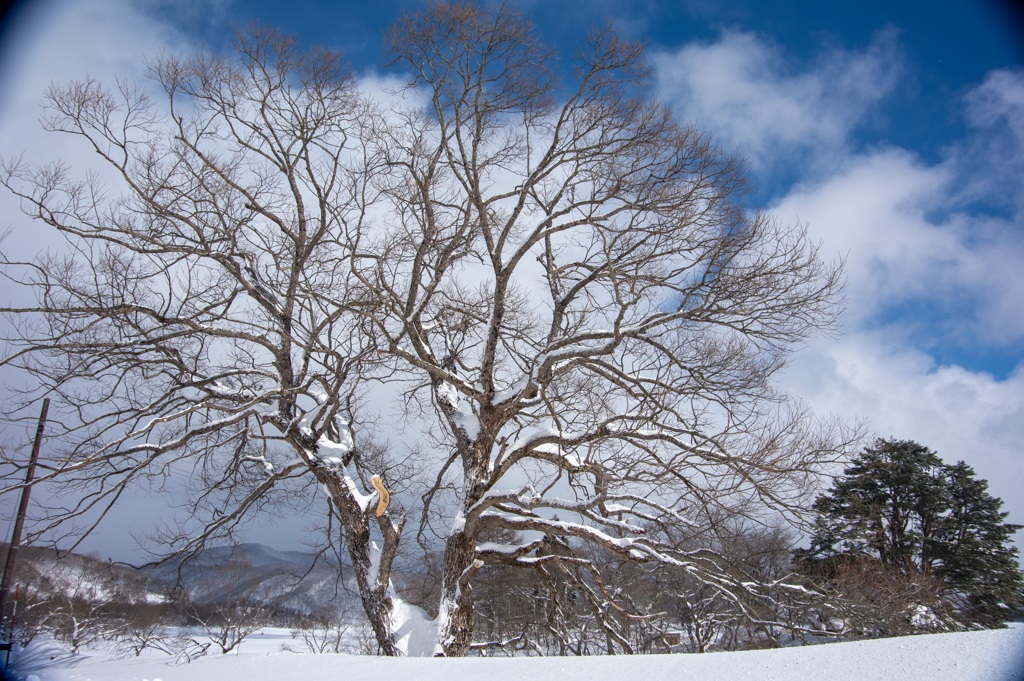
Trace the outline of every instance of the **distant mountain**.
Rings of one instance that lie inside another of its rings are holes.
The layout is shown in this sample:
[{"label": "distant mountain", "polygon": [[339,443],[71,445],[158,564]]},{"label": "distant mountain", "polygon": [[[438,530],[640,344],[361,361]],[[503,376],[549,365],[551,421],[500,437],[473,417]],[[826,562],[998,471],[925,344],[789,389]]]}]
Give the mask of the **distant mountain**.
[{"label": "distant mountain", "polygon": [[143,574],[161,581],[170,592],[180,583],[194,603],[216,602],[240,597],[253,598],[278,607],[306,613],[324,610],[345,610],[359,606],[353,587],[345,582],[346,570],[335,562],[315,554],[296,551],[280,551],[255,542],[230,546],[210,547],[183,565],[171,562],[142,570]]},{"label": "distant mountain", "polygon": [[[332,560],[300,551],[280,551],[255,542],[231,546],[211,547],[183,565],[170,561],[157,566],[139,569],[118,565],[89,556],[71,553],[62,554],[50,549],[24,547],[20,550],[16,583],[34,594],[77,593],[88,599],[101,601],[114,598],[129,602],[156,602],[183,592],[195,604],[213,603],[240,597],[258,600],[276,609],[308,614],[327,611],[356,613],[361,609],[353,584],[347,583],[349,572]],[[0,560],[6,555],[6,545],[0,543]]]},{"label": "distant mountain", "polygon": [[[14,582],[23,597],[27,594],[34,598],[43,598],[60,594],[98,601],[117,599],[126,602],[153,602],[161,600],[166,591],[163,581],[129,567],[112,564],[96,557],[80,554],[59,552],[53,549],[27,546],[19,550]],[[0,546],[0,560],[6,560],[7,544],[3,542]]]},{"label": "distant mountain", "polygon": [[208,580],[209,576],[232,570],[263,574],[303,575],[313,567],[316,557],[312,554],[293,551],[284,552],[256,543],[246,543],[233,546],[220,546],[207,548],[195,557],[180,566],[178,562],[169,561],[154,567],[143,568],[143,572],[157,576],[172,586],[177,582],[180,568],[181,582],[187,586],[194,586]]}]

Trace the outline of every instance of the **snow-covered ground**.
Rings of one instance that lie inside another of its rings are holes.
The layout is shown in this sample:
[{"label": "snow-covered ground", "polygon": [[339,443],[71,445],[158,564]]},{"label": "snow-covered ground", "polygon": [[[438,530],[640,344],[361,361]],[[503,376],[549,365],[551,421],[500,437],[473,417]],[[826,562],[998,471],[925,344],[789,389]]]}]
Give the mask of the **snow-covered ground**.
[{"label": "snow-covered ground", "polygon": [[491,658],[447,659],[413,658],[392,659],[331,654],[317,655],[282,651],[282,645],[295,644],[286,630],[267,630],[243,643],[240,654],[211,655],[176,667],[165,657],[149,657],[120,660],[98,656],[88,657],[72,667],[38,668],[31,673],[41,681],[324,681],[342,679],[398,679],[402,681],[523,681],[572,681],[620,681],[624,679],[690,681],[860,681],[874,679],[892,681],[1024,681],[1024,625],[1019,624],[1005,630],[929,635],[760,651],[726,653],[572,658]]}]

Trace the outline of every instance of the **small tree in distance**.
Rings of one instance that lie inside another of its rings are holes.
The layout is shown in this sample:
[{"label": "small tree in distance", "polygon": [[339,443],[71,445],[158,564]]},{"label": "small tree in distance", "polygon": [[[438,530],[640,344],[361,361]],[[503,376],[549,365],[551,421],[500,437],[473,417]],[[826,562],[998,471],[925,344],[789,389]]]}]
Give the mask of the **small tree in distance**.
[{"label": "small tree in distance", "polygon": [[[987,481],[977,479],[972,468],[963,462],[945,465],[936,453],[915,442],[880,439],[856,457],[830,490],[815,501],[816,529],[809,549],[796,552],[806,569],[831,579],[856,576],[862,597],[866,589],[885,589],[867,598],[875,609],[894,609],[900,612],[871,614],[872,622],[914,618],[913,608],[931,600],[962,626],[1000,627],[1019,614],[1024,602],[1024,579],[1017,560],[1018,550],[1010,544],[1013,533],[1022,526],[1004,522],[1008,514],[1001,511],[1002,501],[987,492]],[[885,574],[870,575],[872,562]]]}]

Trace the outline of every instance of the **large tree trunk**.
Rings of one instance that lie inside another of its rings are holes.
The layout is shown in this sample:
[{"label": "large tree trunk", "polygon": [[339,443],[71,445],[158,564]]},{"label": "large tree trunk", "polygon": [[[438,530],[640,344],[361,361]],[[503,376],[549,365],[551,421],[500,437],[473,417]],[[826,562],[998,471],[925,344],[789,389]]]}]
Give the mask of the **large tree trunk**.
[{"label": "large tree trunk", "polygon": [[[374,556],[379,550],[370,539],[370,530],[368,525],[365,535],[361,530],[357,533],[347,533],[348,554],[351,558],[355,574],[355,582],[359,590],[359,598],[362,602],[362,608],[367,614],[367,619],[377,641],[377,646],[382,654],[396,657],[402,653],[396,644],[391,617],[391,613],[394,608],[388,588],[388,581],[381,585],[380,577],[373,573],[374,563],[380,561],[380,556]],[[353,539],[353,534],[360,535]]]},{"label": "large tree trunk", "polygon": [[372,541],[370,527],[370,511],[359,504],[345,484],[334,471],[325,471],[325,475],[318,476],[328,487],[335,507],[342,519],[344,541],[351,559],[362,605],[378,645],[380,654],[388,656],[400,656],[404,653],[398,646],[395,638],[392,614],[394,607],[391,591],[390,575],[392,566],[398,547],[405,520],[404,514],[396,526],[387,513],[377,518],[383,540],[383,546],[379,547]]},{"label": "large tree trunk", "polygon": [[464,484],[465,493],[460,517],[453,527],[446,544],[442,577],[442,586],[438,617],[438,630],[440,653],[447,657],[461,657],[469,654],[474,626],[474,613],[471,580],[482,565],[476,557],[477,522],[470,512],[487,490],[482,478],[485,474],[483,453],[489,449],[488,439],[484,437],[472,443],[463,440]]},{"label": "large tree trunk", "polygon": [[470,581],[478,566],[475,561],[475,539],[462,530],[457,530],[449,537],[446,548],[442,584],[441,600],[438,613],[440,645],[443,655],[447,657],[460,657],[468,654],[472,640],[474,621],[474,611]]}]

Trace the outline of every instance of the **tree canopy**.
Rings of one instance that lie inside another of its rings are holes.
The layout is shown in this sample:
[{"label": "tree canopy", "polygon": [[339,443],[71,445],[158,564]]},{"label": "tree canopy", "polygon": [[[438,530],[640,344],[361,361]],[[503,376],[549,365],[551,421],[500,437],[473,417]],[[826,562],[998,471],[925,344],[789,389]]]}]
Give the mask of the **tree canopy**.
[{"label": "tree canopy", "polygon": [[1017,615],[1024,604],[1024,579],[1017,560],[1018,550],[1011,543],[1013,533],[1022,527],[1005,521],[1008,514],[1001,511],[1002,501],[987,492],[988,482],[977,478],[973,469],[962,461],[951,465],[943,463],[935,452],[916,442],[880,439],[860,453],[827,493],[815,500],[816,526],[810,549],[799,553],[802,560],[834,574],[838,566],[861,557],[877,560],[885,570],[909,578],[921,577],[935,581],[939,594],[960,622],[971,625],[998,626]]},{"label": "tree canopy", "polygon": [[[21,366],[39,386],[25,400],[51,393],[63,406],[60,453],[51,455],[44,483],[69,485],[81,501],[54,511],[41,528],[103,515],[131,485],[185,475],[195,488],[179,504],[186,518],[169,538],[171,550],[187,554],[273,504],[325,498],[330,542],[346,547],[377,642],[388,655],[402,653],[398,601],[389,576],[411,512],[423,544],[443,544],[444,563],[432,651],[465,655],[473,638],[473,576],[487,563],[570,579],[608,638],[609,649],[630,650],[616,613],[638,616],[620,594],[607,591],[587,546],[633,561],[672,565],[738,603],[763,587],[694,537],[714,535],[725,518],[794,512],[841,445],[771,383],[793,346],[836,323],[842,265],[824,261],[803,230],[745,206],[743,165],[649,96],[641,47],[602,27],[581,46],[566,77],[548,68],[553,55],[513,8],[437,3],[397,21],[387,40],[407,89],[379,99],[361,91],[337,53],[300,47],[269,29],[242,34],[234,54],[160,58],[150,69],[160,97],[137,85],[87,82],[56,86],[49,91],[47,128],[91,147],[108,164],[110,186],[58,163],[35,168],[17,159],[4,163],[0,182],[21,198],[28,214],[65,236],[69,248],[31,263],[7,263],[7,274],[36,292],[37,305],[7,310],[15,326],[3,363]],[[377,517],[373,475],[391,490],[392,504]]]}]

